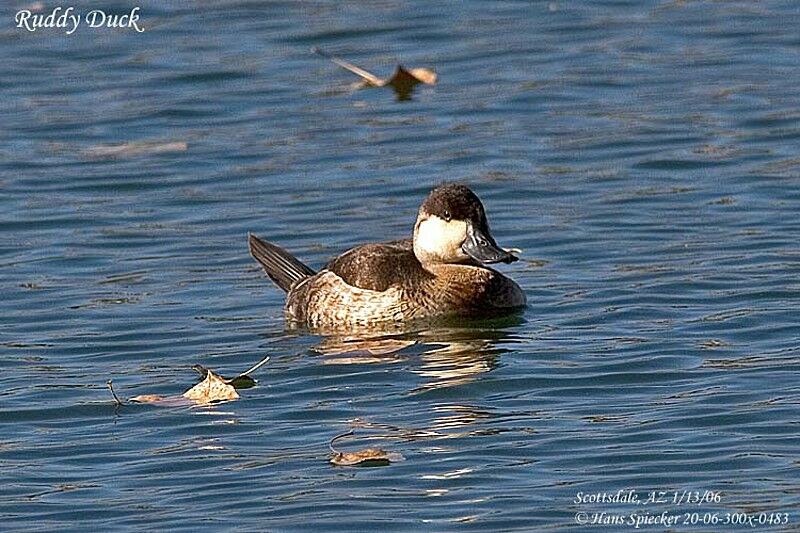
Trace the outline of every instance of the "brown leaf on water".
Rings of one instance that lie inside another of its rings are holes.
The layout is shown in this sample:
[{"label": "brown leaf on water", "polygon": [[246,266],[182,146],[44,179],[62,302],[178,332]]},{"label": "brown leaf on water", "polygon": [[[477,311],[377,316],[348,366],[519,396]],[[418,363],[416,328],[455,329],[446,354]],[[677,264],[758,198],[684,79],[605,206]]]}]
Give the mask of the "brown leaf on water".
[{"label": "brown leaf on water", "polygon": [[[162,406],[179,406],[188,405],[193,402],[199,405],[208,405],[219,402],[235,400],[239,398],[236,388],[246,388],[251,387],[257,382],[249,375],[269,361],[270,357],[265,357],[254,366],[232,379],[227,380],[218,374],[200,365],[192,367],[205,378],[199,383],[185,392],[182,396],[140,395],[128,399],[128,403],[144,403]],[[118,397],[114,390],[112,381],[108,380],[107,384],[117,407],[126,403]]]},{"label": "brown leaf on water", "polygon": [[334,465],[339,466],[356,466],[363,467],[386,466],[394,462],[403,461],[404,457],[400,454],[395,452],[388,452],[379,448],[368,448],[352,452],[341,452],[334,449],[333,444],[336,440],[355,433],[351,430],[333,438],[329,445],[331,452],[329,462]]},{"label": "brown leaf on water", "polygon": [[419,84],[427,84],[432,85],[436,84],[438,77],[434,70],[427,68],[411,68],[407,69],[399,64],[390,78],[381,78],[353,64],[327,53],[319,48],[314,47],[311,51],[330,60],[337,65],[362,78],[360,88],[373,87],[391,87],[395,92],[400,100],[409,99],[414,87]]},{"label": "brown leaf on water", "polygon": [[208,370],[204,380],[184,393],[183,397],[200,404],[207,404],[238,399],[239,395],[233,386],[227,383],[222,377],[210,370]]},{"label": "brown leaf on water", "polygon": [[330,463],[339,466],[386,466],[403,458],[399,454],[387,452],[381,449],[368,448],[354,452],[339,452],[331,455]]},{"label": "brown leaf on water", "polygon": [[399,64],[393,75],[383,82],[383,86],[391,86],[399,95],[405,93],[410,94],[415,86],[422,83],[434,85],[437,80],[437,75],[433,70],[425,68],[418,68],[406,69]]}]

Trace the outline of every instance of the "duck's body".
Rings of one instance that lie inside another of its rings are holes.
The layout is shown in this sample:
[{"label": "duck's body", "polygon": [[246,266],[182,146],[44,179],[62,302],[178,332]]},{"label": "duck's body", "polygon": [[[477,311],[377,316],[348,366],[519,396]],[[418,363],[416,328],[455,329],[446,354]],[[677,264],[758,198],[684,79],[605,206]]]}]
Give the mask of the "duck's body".
[{"label": "duck's body", "polygon": [[250,251],[273,281],[288,292],[284,315],[293,324],[303,324],[316,329],[350,329],[452,316],[480,317],[501,314],[525,305],[525,295],[516,283],[499,272],[481,264],[491,262],[511,262],[517,258],[497,247],[489,234],[483,207],[475,195],[463,185],[444,185],[434,190],[420,209],[413,239],[357,246],[331,261],[317,274],[283,249],[250,235]]}]

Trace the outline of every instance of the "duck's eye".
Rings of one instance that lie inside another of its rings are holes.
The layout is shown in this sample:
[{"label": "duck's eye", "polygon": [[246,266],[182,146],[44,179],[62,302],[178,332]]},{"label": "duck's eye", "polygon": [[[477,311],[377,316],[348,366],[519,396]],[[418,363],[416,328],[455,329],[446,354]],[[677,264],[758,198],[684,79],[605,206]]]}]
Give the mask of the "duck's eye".
[{"label": "duck's eye", "polygon": [[451,217],[451,213],[447,210],[446,209],[443,213],[443,217],[446,222],[447,222],[451,221],[452,215]]}]

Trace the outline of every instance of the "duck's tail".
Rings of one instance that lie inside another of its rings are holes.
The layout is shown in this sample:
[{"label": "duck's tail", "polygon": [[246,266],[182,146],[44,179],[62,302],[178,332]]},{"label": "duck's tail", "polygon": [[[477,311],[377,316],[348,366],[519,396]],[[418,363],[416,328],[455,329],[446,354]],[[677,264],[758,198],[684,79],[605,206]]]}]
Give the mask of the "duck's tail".
[{"label": "duck's tail", "polygon": [[248,241],[250,254],[261,266],[270,279],[287,293],[294,284],[306,278],[316,274],[313,270],[304,264],[285,250],[280,247],[260,239],[248,232]]}]

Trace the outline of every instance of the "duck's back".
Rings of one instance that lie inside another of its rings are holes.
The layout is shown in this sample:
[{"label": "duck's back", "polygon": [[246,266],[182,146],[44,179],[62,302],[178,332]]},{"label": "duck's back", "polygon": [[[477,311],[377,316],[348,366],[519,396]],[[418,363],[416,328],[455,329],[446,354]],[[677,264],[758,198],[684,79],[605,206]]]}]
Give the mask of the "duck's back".
[{"label": "duck's back", "polygon": [[367,244],[356,247],[335,258],[326,265],[325,269],[337,275],[348,285],[362,289],[377,291],[384,291],[394,286],[398,287],[411,286],[418,284],[432,277],[422,266],[413,253],[413,247],[410,240],[403,240],[384,243]]}]

